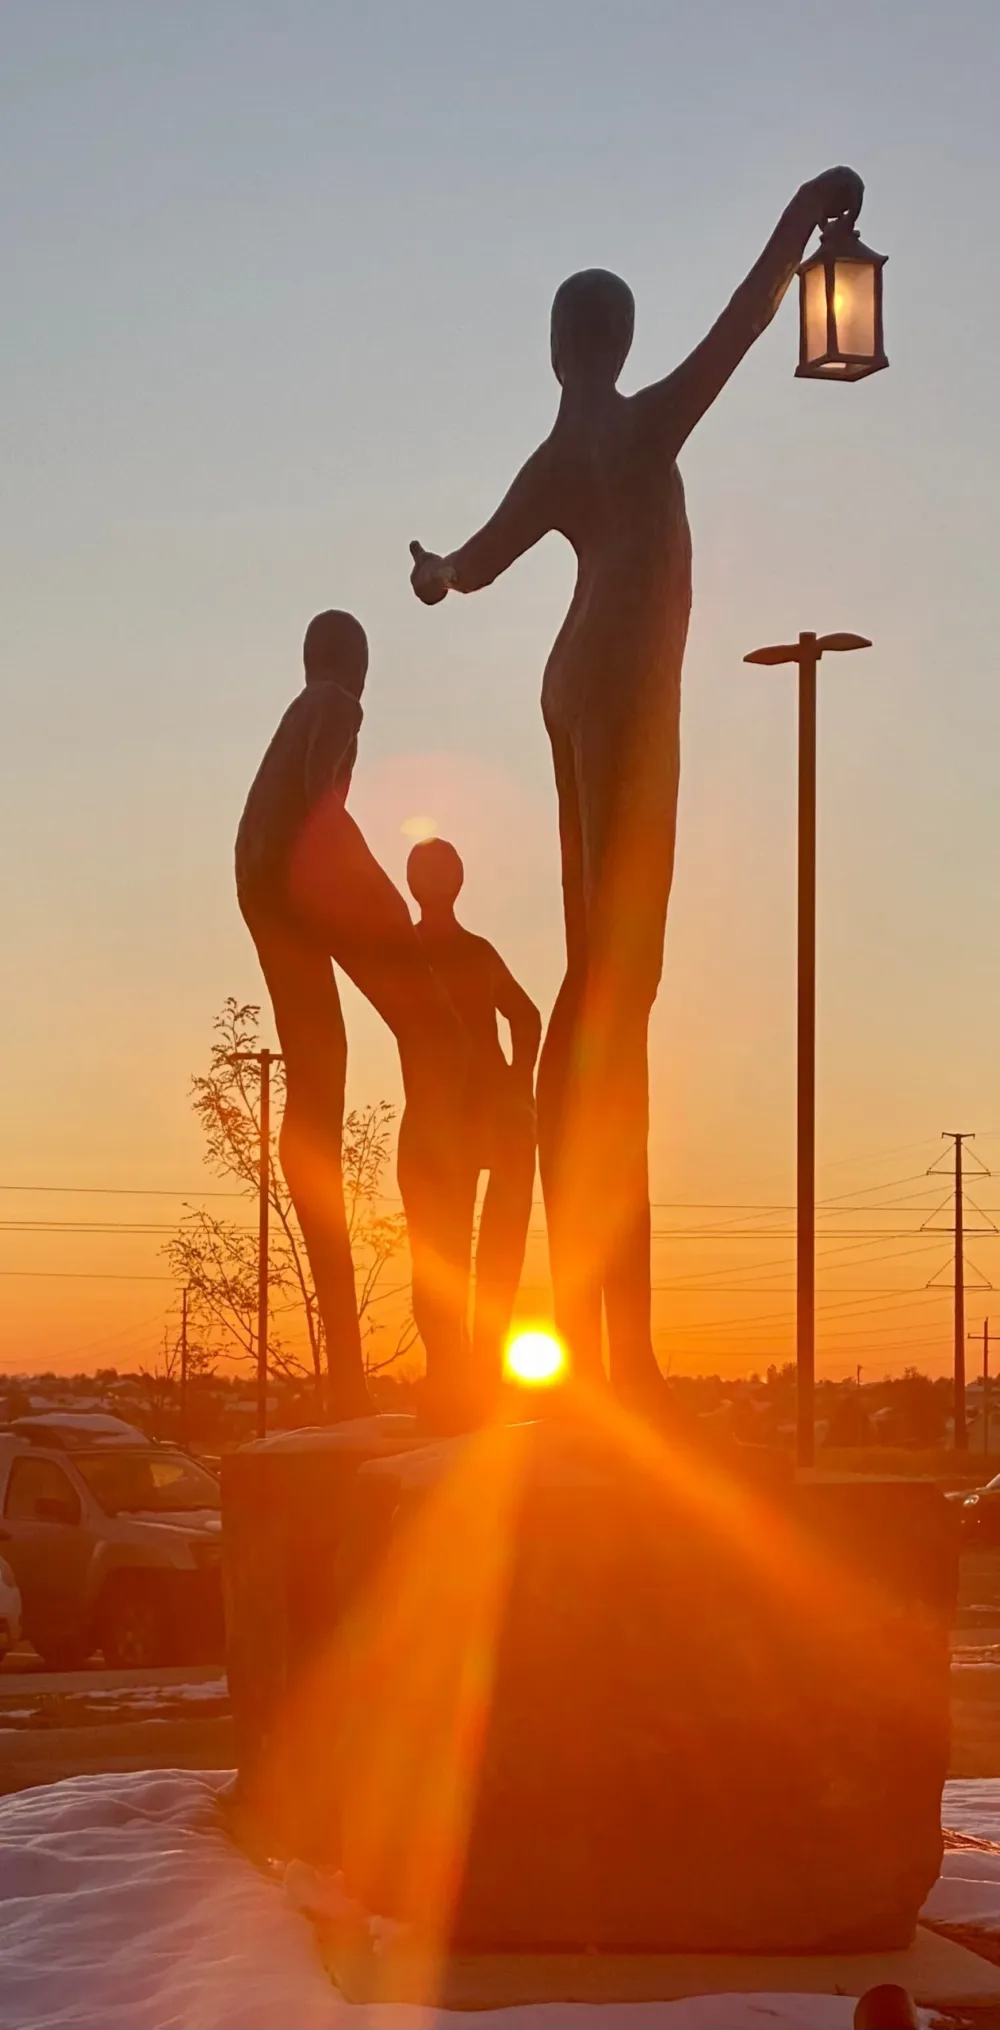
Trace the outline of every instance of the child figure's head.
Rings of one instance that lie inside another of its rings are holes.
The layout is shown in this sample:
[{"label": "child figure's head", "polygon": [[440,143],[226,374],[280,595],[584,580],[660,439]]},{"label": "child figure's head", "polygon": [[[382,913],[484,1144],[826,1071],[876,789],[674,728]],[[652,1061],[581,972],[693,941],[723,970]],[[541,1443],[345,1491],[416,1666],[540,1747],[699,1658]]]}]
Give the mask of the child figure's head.
[{"label": "child figure's head", "polygon": [[424,915],[441,916],[450,914],[464,881],[464,866],[454,845],[440,838],[432,838],[420,842],[411,850],[407,863],[407,880],[410,891]]},{"label": "child figure's head", "polygon": [[304,638],[303,651],[306,683],[333,682],[357,698],[361,697],[368,668],[368,641],[363,627],[351,614],[337,609],[318,614],[309,624]]}]

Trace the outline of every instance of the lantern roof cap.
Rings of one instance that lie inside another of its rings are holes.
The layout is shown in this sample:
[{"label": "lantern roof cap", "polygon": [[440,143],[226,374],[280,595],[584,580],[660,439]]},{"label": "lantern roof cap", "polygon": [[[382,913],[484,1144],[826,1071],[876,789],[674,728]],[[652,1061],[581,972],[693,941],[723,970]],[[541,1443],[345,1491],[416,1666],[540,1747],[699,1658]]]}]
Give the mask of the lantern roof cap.
[{"label": "lantern roof cap", "polygon": [[820,246],[800,265],[799,274],[833,258],[884,266],[888,258],[867,246],[861,239],[849,216],[845,216],[826,222],[820,228]]}]

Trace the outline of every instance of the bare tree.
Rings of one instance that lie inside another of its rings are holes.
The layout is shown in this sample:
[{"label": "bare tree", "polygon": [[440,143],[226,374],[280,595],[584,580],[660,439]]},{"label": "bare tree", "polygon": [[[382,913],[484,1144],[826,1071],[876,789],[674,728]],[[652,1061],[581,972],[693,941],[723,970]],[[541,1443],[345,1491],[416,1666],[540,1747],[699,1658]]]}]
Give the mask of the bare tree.
[{"label": "bare tree", "polygon": [[417,1340],[417,1329],[407,1300],[404,1324],[393,1333],[383,1324],[379,1308],[407,1292],[407,1284],[391,1273],[406,1247],[406,1225],[403,1213],[379,1210],[383,1204],[382,1185],[391,1156],[395,1109],[385,1100],[351,1112],[345,1122],[343,1161],[345,1207],[355,1272],[365,1369],[370,1374],[380,1372],[404,1356]]},{"label": "bare tree", "polygon": [[[382,1186],[391,1153],[394,1109],[383,1101],[351,1113],[345,1123],[343,1162],[346,1213],[355,1267],[358,1309],[368,1372],[378,1372],[403,1356],[415,1342],[416,1330],[407,1304],[403,1326],[395,1331],[383,1314],[406,1290],[399,1271],[406,1238],[403,1215],[383,1210]],[[199,1208],[187,1211],[164,1251],[176,1278],[188,1287],[191,1313],[207,1346],[257,1360],[257,1228],[254,1224]],[[192,1104],[205,1138],[205,1160],[217,1177],[233,1179],[250,1202],[259,1189],[260,1072],[252,1054],[258,1050],[259,1007],[228,997],[216,1021],[208,1071],[192,1080]],[[303,1238],[277,1159],[277,1128],[272,1130],[268,1188],[272,1215],[268,1275],[270,1297],[269,1362],[276,1371],[290,1375],[310,1371],[320,1395],[326,1366],[323,1329]],[[284,1092],[283,1065],[271,1067],[273,1115],[280,1122]],[[288,1342],[287,1328],[295,1320],[304,1323],[308,1356],[304,1362]]]},{"label": "bare tree", "polygon": [[[175,1422],[180,1396],[182,1353],[180,1331],[172,1331],[169,1325],[164,1325],[162,1349],[150,1367],[140,1365],[137,1381],[149,1434],[155,1438],[167,1435]],[[210,1377],[214,1371],[214,1357],[210,1349],[188,1332],[186,1366],[188,1382]]]}]

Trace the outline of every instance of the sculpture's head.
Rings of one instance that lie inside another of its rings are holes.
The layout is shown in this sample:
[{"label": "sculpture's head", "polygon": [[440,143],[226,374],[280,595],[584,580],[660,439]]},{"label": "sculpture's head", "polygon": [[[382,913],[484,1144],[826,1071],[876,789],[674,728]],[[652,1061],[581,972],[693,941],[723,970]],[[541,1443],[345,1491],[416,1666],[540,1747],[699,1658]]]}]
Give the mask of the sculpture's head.
[{"label": "sculpture's head", "polygon": [[551,317],[551,355],[554,372],[562,385],[579,378],[606,380],[611,386],[617,381],[632,343],[634,327],[634,299],[628,285],[619,277],[604,269],[590,269],[574,274],[561,284],[554,298]]},{"label": "sculpture's head", "polygon": [[316,616],[309,624],[304,638],[303,651],[306,684],[330,680],[359,698],[365,685],[369,654],[367,637],[361,624],[348,612],[331,610]]},{"label": "sculpture's head", "polygon": [[432,838],[421,841],[412,848],[407,863],[407,880],[410,891],[423,912],[451,911],[464,882],[464,865],[455,847],[444,839]]}]

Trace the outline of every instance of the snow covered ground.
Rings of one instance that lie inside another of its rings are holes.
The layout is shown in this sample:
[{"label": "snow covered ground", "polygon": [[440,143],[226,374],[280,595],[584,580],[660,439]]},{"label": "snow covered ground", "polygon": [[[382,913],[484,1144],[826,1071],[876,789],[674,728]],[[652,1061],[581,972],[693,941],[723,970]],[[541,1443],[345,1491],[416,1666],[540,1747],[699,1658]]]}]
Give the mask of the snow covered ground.
[{"label": "snow covered ground", "polygon": [[28,1688],[23,1694],[13,1674],[0,1687],[0,1736],[59,1726],[73,1727],[96,1722],[107,1723],[147,1720],[157,1718],[208,1718],[229,1714],[228,1682],[224,1672],[187,1681],[174,1681],[173,1675],[159,1683],[130,1683],[122,1673],[120,1682],[107,1684],[97,1672],[95,1686],[87,1685],[88,1672],[55,1675],[50,1686],[34,1674],[27,1680]]},{"label": "snow covered ground", "polygon": [[[311,1929],[280,1886],[267,1880],[227,1842],[215,1812],[215,1793],[228,1779],[227,1772],[86,1776],[0,1800],[0,2030],[376,2030],[401,2030],[433,2021],[474,2030],[609,2030],[610,2011],[573,2005],[429,2018],[423,2011],[354,2009],[338,2000],[321,1965]],[[843,1997],[727,1996],[614,2009],[614,2030],[811,2030],[849,2030],[853,2004]],[[929,1916],[1000,1931],[1000,1853],[975,1847],[951,1853],[926,1909]],[[1000,1779],[948,1784],[943,1820],[957,1832],[1000,1845]]]},{"label": "snow covered ground", "polygon": [[224,1703],[228,1701],[228,1683],[224,1672],[212,1678],[188,1683],[101,1688],[79,1694],[90,1704],[113,1703],[117,1705],[134,1705],[138,1707],[159,1703]]}]

